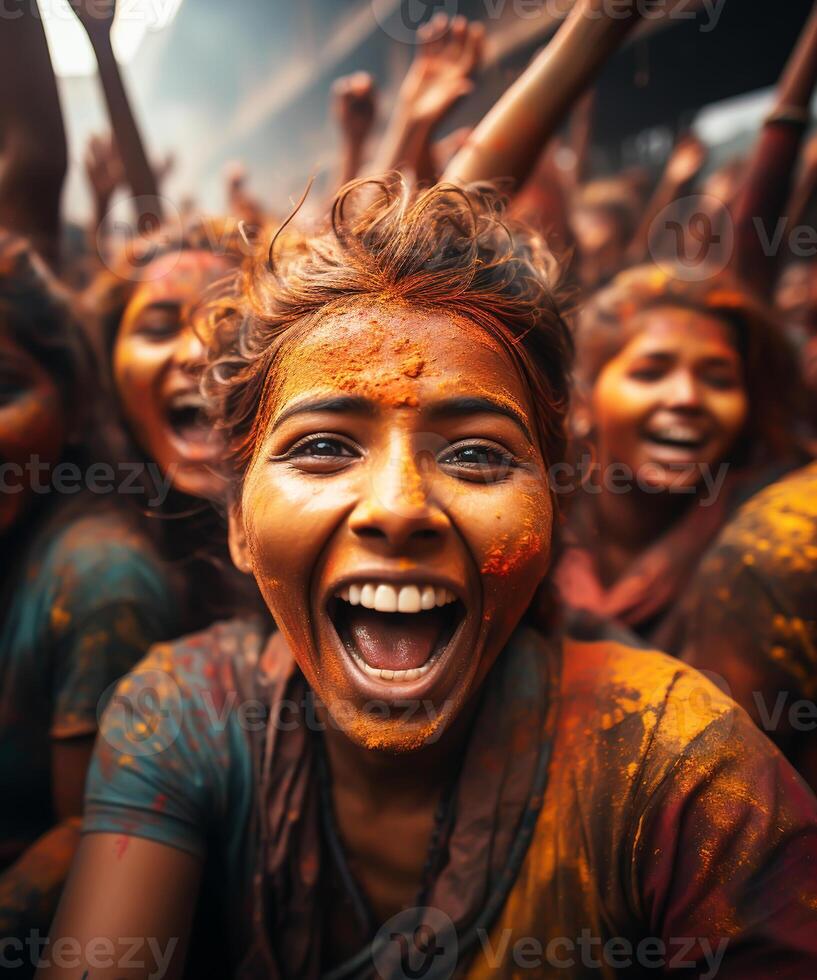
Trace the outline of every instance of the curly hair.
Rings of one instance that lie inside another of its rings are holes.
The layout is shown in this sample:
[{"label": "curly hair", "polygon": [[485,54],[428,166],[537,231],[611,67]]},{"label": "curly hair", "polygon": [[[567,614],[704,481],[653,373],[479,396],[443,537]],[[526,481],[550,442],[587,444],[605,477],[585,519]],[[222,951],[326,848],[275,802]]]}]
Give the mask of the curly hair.
[{"label": "curly hair", "polygon": [[798,445],[792,433],[800,401],[794,352],[770,310],[727,272],[686,282],[681,271],[677,277],[664,268],[647,264],[624,271],[585,303],[576,325],[576,388],[587,396],[604,366],[622,350],[641,328],[641,313],[660,308],[680,308],[716,318],[730,327],[743,364],[744,380],[750,403],[750,414],[743,442],[749,456],[761,459],[797,454]]},{"label": "curly hair", "polygon": [[504,220],[504,203],[490,187],[439,185],[414,195],[399,175],[393,173],[379,179],[354,181],[341,190],[334,201],[329,226],[311,236],[277,235],[267,253],[246,264],[230,291],[211,307],[208,319],[209,363],[203,383],[214,421],[226,433],[231,476],[239,486],[263,432],[281,348],[323,317],[339,310],[350,297],[398,300],[429,310],[445,310],[470,319],[494,337],[508,354],[531,392],[536,434],[547,462],[562,460],[566,447],[566,418],[569,402],[572,337],[556,300],[555,265],[541,238]]}]

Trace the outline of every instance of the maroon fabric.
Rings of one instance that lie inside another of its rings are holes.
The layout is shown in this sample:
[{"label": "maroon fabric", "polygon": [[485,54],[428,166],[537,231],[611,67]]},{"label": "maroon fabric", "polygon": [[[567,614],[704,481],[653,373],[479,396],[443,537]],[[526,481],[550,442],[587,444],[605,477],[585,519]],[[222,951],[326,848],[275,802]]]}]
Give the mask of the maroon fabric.
[{"label": "maroon fabric", "polygon": [[581,543],[577,534],[568,528],[564,536],[564,548],[554,574],[555,583],[565,604],[572,609],[588,611],[601,619],[615,620],[653,641],[660,628],[654,629],[654,622],[669,610],[691,578],[705,550],[721,529],[728,514],[728,493],[725,485],[716,502],[707,507],[694,506],[660,538],[640,556],[612,586],[606,589],[600,580],[593,551],[590,546]]}]

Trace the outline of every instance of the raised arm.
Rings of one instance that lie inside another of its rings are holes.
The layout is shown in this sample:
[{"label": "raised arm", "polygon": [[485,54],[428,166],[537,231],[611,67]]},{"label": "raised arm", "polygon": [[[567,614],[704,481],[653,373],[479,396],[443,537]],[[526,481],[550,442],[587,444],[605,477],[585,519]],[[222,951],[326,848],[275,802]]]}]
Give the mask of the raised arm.
[{"label": "raised arm", "polygon": [[590,84],[610,56],[639,21],[636,0],[624,0],[613,5],[605,0],[578,0],[553,40],[536,57],[525,72],[506,92],[480,123],[463,149],[446,168],[443,178],[464,183],[510,177],[519,183],[528,176],[545,144],[552,136],[577,98]]},{"label": "raised arm", "polygon": [[481,64],[484,36],[482,24],[469,22],[459,15],[450,21],[444,14],[438,14],[417,32],[417,48],[414,59],[401,86],[372,169],[376,174],[393,169],[407,169],[413,171],[421,181],[430,182],[434,180],[431,140],[436,129],[459,100],[473,89],[472,77]]},{"label": "raised arm", "polygon": [[687,135],[679,140],[670,156],[660,181],[647,205],[641,220],[628,249],[628,259],[635,264],[646,260],[648,251],[650,232],[653,223],[660,213],[675,201],[683,191],[694,179],[700,171],[706,159],[706,147],[695,136]]},{"label": "raised arm", "polygon": [[367,141],[376,118],[377,104],[377,93],[373,78],[369,73],[361,71],[337,79],[333,84],[331,94],[333,114],[340,130],[341,140],[338,187],[357,177],[362,165]]},{"label": "raised arm", "polygon": [[52,264],[57,262],[60,222],[60,198],[67,167],[66,139],[55,80],[43,28],[35,3],[19,2],[14,16],[8,8],[0,30],[0,226],[28,238],[39,253]]},{"label": "raised arm", "polygon": [[815,4],[798,42],[787,64],[777,89],[774,106],[763,127],[755,148],[742,192],[735,210],[735,251],[733,260],[735,271],[757,291],[769,297],[772,290],[781,252],[780,248],[770,250],[767,243],[774,238],[777,223],[785,213],[800,147],[810,118],[809,105],[817,79],[817,4]]},{"label": "raised arm", "polygon": [[806,218],[810,206],[817,194],[817,136],[812,136],[807,143],[801,154],[801,170],[787,206],[787,210],[790,228],[794,228],[800,226]]},{"label": "raised arm", "polygon": [[142,227],[147,222],[161,222],[163,214],[157,177],[152,168],[135,119],[111,44],[111,33],[117,0],[70,0],[71,6],[87,33],[97,60],[99,75],[110,118],[111,125],[122,162],[126,179],[135,200],[136,217]]}]

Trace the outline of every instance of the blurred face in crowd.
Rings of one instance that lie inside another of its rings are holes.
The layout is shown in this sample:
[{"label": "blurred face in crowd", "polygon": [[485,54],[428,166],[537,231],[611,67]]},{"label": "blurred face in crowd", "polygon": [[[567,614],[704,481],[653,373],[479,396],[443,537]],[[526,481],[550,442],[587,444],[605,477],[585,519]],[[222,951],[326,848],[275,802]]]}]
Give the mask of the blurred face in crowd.
[{"label": "blurred face in crowd", "polygon": [[[236,563],[254,573],[268,605],[311,686],[349,736],[361,745],[401,752],[422,746],[445,728],[475,692],[529,604],[547,569],[550,549],[552,509],[541,451],[534,439],[529,389],[499,343],[470,321],[449,313],[427,311],[404,304],[362,300],[330,315],[282,351],[267,416],[230,525]],[[431,707],[408,718],[398,705],[410,702]]]},{"label": "blurred face in crowd", "polygon": [[597,207],[576,207],[570,214],[570,225],[577,244],[580,255],[587,257],[600,256],[608,253],[612,250],[616,252],[624,247],[623,234],[620,218],[612,209]]},{"label": "blurred face in crowd", "polygon": [[591,411],[595,426],[599,463],[604,467],[618,462],[655,488],[687,486],[699,483],[704,465],[714,469],[729,456],[743,432],[749,409],[741,359],[730,326],[717,318],[681,308],[663,307],[640,313],[635,335],[601,370],[593,386]]},{"label": "blurred face in crowd", "polygon": [[[56,464],[61,457],[68,434],[66,428],[66,415],[59,389],[51,375],[33,356],[17,343],[0,319],[0,534],[4,534],[15,525],[32,498],[33,486],[27,465]],[[37,479],[46,482],[41,474]]]},{"label": "blurred face in crowd", "polygon": [[231,271],[227,259],[208,252],[190,250],[163,255],[148,266],[123,315],[113,350],[113,373],[118,396],[129,427],[143,452],[158,464],[180,492],[213,500],[221,495],[222,484],[212,470],[219,453],[219,442],[203,418],[203,401],[198,389],[205,351],[192,325],[190,312],[208,287]]}]

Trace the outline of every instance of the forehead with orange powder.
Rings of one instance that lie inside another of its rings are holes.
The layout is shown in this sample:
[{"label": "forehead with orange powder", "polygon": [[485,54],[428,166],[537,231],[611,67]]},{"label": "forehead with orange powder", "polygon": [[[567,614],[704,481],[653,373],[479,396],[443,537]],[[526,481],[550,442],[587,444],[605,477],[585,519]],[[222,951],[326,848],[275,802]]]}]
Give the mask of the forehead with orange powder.
[{"label": "forehead with orange powder", "polygon": [[[350,302],[313,325],[299,338],[283,349],[270,399],[278,406],[290,401],[304,391],[321,389],[359,394],[391,408],[419,408],[421,396],[445,397],[458,389],[468,388],[475,394],[489,395],[520,415],[530,418],[530,408],[523,384],[502,345],[483,328],[457,313],[426,310],[406,301],[390,299],[374,300],[370,297]],[[485,380],[497,372],[499,384]]]}]

